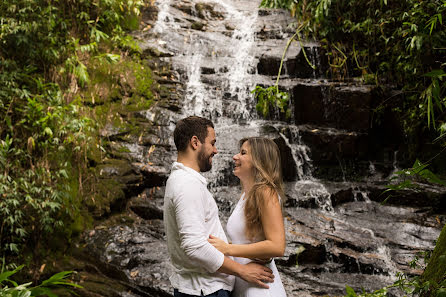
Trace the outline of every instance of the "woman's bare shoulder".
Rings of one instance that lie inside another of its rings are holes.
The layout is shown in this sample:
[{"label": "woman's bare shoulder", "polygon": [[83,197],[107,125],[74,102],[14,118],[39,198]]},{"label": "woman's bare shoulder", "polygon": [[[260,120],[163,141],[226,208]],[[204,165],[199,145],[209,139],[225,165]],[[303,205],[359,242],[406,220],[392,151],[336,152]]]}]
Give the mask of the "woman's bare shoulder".
[{"label": "woman's bare shoulder", "polygon": [[265,205],[280,205],[280,200],[279,196],[277,192],[274,188],[265,185],[259,188],[259,195],[263,196],[262,197],[263,202],[264,200]]}]

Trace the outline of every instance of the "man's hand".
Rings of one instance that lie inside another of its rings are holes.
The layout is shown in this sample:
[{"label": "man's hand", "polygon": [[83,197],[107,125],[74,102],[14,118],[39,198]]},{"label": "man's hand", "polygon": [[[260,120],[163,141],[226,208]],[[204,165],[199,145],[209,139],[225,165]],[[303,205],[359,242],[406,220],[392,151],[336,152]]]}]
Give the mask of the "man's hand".
[{"label": "man's hand", "polygon": [[270,288],[266,283],[270,283],[274,281],[274,276],[271,269],[260,264],[251,262],[251,263],[246,264],[242,270],[239,275],[242,279],[248,282],[256,285],[263,288]]}]

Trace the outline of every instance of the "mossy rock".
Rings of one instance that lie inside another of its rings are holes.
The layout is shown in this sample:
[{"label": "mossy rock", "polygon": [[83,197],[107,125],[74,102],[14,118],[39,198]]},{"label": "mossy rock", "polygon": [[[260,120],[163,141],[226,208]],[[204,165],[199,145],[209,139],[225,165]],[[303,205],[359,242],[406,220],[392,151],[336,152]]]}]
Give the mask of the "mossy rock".
[{"label": "mossy rock", "polygon": [[97,183],[93,186],[93,190],[94,194],[90,198],[85,200],[86,205],[94,217],[99,218],[110,214],[113,207],[116,207],[116,205],[121,204],[125,201],[125,195],[124,190],[126,186],[118,182],[114,179],[99,179]]},{"label": "mossy rock", "polygon": [[86,213],[79,213],[73,220],[69,227],[73,236],[76,236],[82,233],[83,231],[92,226],[92,218]]},{"label": "mossy rock", "polygon": [[197,30],[204,31],[205,24],[200,22],[193,22],[191,25],[191,29]]},{"label": "mossy rock", "polygon": [[215,11],[213,6],[207,3],[197,3],[195,6],[195,8],[199,17],[203,19],[216,18],[222,18],[224,17],[222,13],[218,12]]},{"label": "mossy rock", "polygon": [[125,160],[115,159],[107,159],[103,164],[99,165],[95,168],[96,176],[104,178],[110,178],[114,176],[123,176],[131,174],[133,171],[133,169],[129,162]]},{"label": "mossy rock", "polygon": [[[422,280],[425,282],[428,281],[432,285],[435,290],[440,286],[438,285],[446,280],[446,225],[444,225],[436,244],[436,246],[431,257],[427,266],[422,276]],[[442,289],[445,289],[444,285]]]},{"label": "mossy rock", "polygon": [[102,162],[104,155],[104,154],[101,150],[101,145],[99,142],[95,144],[97,145],[91,145],[89,150],[87,152],[87,159],[89,160],[90,164],[90,166],[98,164]]},{"label": "mossy rock", "polygon": [[74,251],[75,255],[71,256],[57,257],[49,257],[46,262],[49,264],[45,266],[44,274],[40,277],[43,279],[50,277],[52,275],[61,271],[75,271],[68,277],[71,281],[83,287],[81,288],[72,288],[71,292],[62,288],[54,290],[52,292],[61,297],[76,296],[96,297],[99,296],[123,296],[121,292],[127,292],[130,287],[119,281],[106,276],[101,273],[97,267],[80,259],[82,257],[82,250]]},{"label": "mossy rock", "polygon": [[126,58],[115,64],[100,62],[92,63],[91,83],[82,95],[82,99],[85,104],[95,106],[94,113],[94,118],[100,127],[105,127],[107,123],[111,123],[116,127],[121,127],[125,122],[122,118],[123,114],[141,110],[149,109],[152,105],[155,97],[153,92],[157,90],[157,85],[153,83],[153,78],[152,71],[147,61],[134,58],[132,59]]}]

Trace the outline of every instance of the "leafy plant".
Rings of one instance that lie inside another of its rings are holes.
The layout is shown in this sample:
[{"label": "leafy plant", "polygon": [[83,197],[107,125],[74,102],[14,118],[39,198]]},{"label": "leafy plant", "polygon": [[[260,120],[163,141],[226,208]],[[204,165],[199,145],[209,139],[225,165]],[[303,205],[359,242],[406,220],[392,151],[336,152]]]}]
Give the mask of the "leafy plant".
[{"label": "leafy plant", "polygon": [[269,114],[270,106],[275,106],[279,108],[282,113],[286,112],[286,117],[290,117],[290,111],[287,107],[289,100],[289,93],[280,91],[278,86],[285,56],[288,49],[290,45],[297,35],[298,37],[300,29],[297,31],[288,41],[283,53],[280,64],[275,85],[267,88],[257,85],[254,90],[251,91],[254,95],[257,100],[256,109],[260,113],[265,117]]},{"label": "leafy plant", "polygon": [[[441,179],[427,168],[430,165],[427,163],[422,163],[417,159],[412,167],[395,172],[395,175],[391,179],[391,181],[400,181],[395,184],[390,184],[385,187],[389,188],[381,194],[387,193],[393,191],[403,190],[409,188],[417,188],[418,184],[416,183],[416,179],[423,181],[432,183],[444,186],[446,186],[446,181]],[[385,203],[391,196],[390,194],[382,203]]]},{"label": "leafy plant", "polygon": [[89,63],[98,60],[105,63],[116,63],[122,55],[112,51],[121,48],[125,51],[139,52],[134,40],[126,34],[126,30],[135,28],[139,25],[138,16],[144,0],[55,1],[35,0],[6,0],[0,2],[0,231],[0,256],[19,255],[27,243],[38,247],[41,239],[57,231],[70,232],[68,225],[79,216],[82,198],[82,184],[88,163],[87,152],[98,136],[96,124],[89,118],[78,93],[91,83]]},{"label": "leafy plant", "polygon": [[[259,113],[266,117],[269,113],[270,109],[270,106],[277,106],[281,112],[285,112],[285,107],[286,109],[289,99],[289,94],[286,92],[280,92],[277,86],[272,86],[265,89],[261,86],[256,86],[254,90],[250,93],[254,93],[255,97],[258,101],[256,108]],[[287,109],[287,115],[289,112]]]},{"label": "leafy plant", "polygon": [[24,266],[22,265],[17,268],[11,271],[5,271],[0,274],[0,296],[5,297],[19,297],[38,296],[42,296],[56,297],[58,296],[51,290],[55,288],[62,287],[67,289],[70,287],[78,288],[82,288],[81,286],[71,282],[67,280],[68,276],[74,272],[72,271],[66,271],[60,272],[52,276],[48,279],[43,281],[40,285],[32,286],[32,282],[20,284],[10,279],[10,277],[20,271]]}]

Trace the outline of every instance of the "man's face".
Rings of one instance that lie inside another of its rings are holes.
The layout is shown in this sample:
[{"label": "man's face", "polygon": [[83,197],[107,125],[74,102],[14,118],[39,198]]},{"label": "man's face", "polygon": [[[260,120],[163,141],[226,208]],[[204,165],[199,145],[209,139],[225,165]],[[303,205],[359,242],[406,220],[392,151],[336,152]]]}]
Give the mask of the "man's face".
[{"label": "man's face", "polygon": [[200,171],[201,172],[206,172],[212,169],[212,159],[215,154],[217,154],[217,150],[215,145],[216,141],[216,137],[214,128],[208,127],[207,130],[207,135],[205,139],[204,143],[201,143],[201,147],[199,148],[198,155],[198,163]]}]

